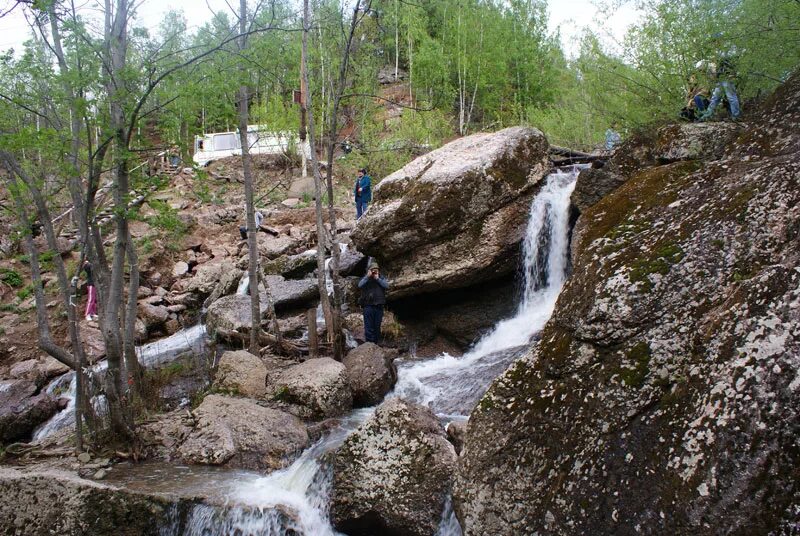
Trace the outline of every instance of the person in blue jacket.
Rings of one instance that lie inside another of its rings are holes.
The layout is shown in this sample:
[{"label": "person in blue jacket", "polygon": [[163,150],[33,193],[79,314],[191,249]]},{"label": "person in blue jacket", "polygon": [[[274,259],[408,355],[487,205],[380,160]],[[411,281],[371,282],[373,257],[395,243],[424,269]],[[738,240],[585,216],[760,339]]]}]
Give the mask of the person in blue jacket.
[{"label": "person in blue jacket", "polygon": [[355,183],[354,190],[356,209],[356,216],[358,220],[366,210],[368,204],[371,200],[372,196],[371,191],[371,179],[364,168],[358,170],[358,177]]},{"label": "person in blue jacket", "polygon": [[389,285],[386,279],[381,276],[377,262],[371,261],[367,274],[360,280],[358,284],[361,294],[359,302],[363,309],[363,315],[365,331],[365,338],[366,342],[378,343],[380,338],[380,330],[386,302],[386,291]]}]

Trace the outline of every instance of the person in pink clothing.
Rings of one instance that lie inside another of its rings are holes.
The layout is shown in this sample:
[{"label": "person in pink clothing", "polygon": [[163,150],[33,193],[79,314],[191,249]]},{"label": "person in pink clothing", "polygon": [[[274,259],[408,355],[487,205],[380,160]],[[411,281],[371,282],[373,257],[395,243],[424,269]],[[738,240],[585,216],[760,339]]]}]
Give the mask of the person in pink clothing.
[{"label": "person in pink clothing", "polygon": [[86,273],[87,297],[87,303],[85,311],[85,316],[87,321],[95,321],[98,319],[97,312],[97,301],[96,290],[93,278],[92,267],[88,260],[84,262],[82,271]]}]

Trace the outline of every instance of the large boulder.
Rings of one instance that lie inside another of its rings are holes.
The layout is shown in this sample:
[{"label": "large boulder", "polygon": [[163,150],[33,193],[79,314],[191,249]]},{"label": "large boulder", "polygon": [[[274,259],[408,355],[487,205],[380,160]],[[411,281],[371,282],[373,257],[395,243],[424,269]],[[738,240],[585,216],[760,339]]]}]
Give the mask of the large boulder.
[{"label": "large boulder", "polygon": [[304,425],[297,417],[281,411],[260,406],[251,400],[217,395],[208,395],[194,412],[196,419],[195,427],[178,450],[178,454],[189,463],[216,465],[224,465],[228,467],[264,471],[280,469],[289,465],[309,443],[308,434]]},{"label": "large boulder", "polygon": [[348,353],[343,360],[349,385],[353,396],[353,403],[355,407],[367,407],[379,404],[387,393],[390,392],[397,380],[397,371],[393,361],[397,355],[396,351],[386,350],[373,343],[368,342],[359,346]]},{"label": "large boulder", "polygon": [[260,358],[244,350],[226,352],[221,356],[214,381],[214,388],[219,390],[230,391],[252,398],[262,398],[266,393],[266,386],[267,368]]},{"label": "large boulder", "polygon": [[7,443],[28,440],[36,427],[52,417],[58,411],[58,402],[52,397],[44,393],[36,395],[37,387],[33,382],[25,380],[9,380],[0,382],[0,443]]},{"label": "large boulder", "polygon": [[352,408],[352,397],[344,364],[329,358],[308,359],[304,362],[287,368],[269,377],[269,385],[273,395],[276,399],[301,406],[301,415],[306,418],[319,419],[342,415]]},{"label": "large boulder", "polygon": [[[241,335],[249,333],[251,322],[250,295],[233,294],[219,298],[208,306],[206,321],[209,331],[224,339],[240,339]],[[280,276],[272,275],[267,278],[276,311],[280,312],[295,307],[301,307],[313,303],[319,296],[318,286],[315,281],[307,279],[301,280],[288,280]],[[267,309],[267,296],[262,285],[260,287],[260,309],[262,321]]]},{"label": "large boulder", "polygon": [[350,237],[359,251],[377,258],[391,277],[390,295],[395,298],[447,289],[464,287],[510,274],[517,269],[520,245],[528,219],[531,199],[549,169],[548,144],[542,133],[533,128],[511,127],[492,134],[483,133],[461,138],[416,159],[398,171],[383,179],[374,189],[374,200],[367,214],[358,221]]},{"label": "large boulder", "polygon": [[[716,158],[649,163],[628,170],[628,181],[582,213],[573,234],[573,271],[537,346],[493,384],[470,416],[453,499],[466,534],[793,534],[800,521],[798,430],[800,426],[800,181],[800,75],[795,75],[754,117]],[[710,124],[706,129],[718,128],[723,139],[731,128],[726,124]]]},{"label": "large boulder", "polygon": [[333,464],[333,478],[330,514],[336,529],[348,534],[384,534],[389,535],[428,536],[435,534],[440,521],[455,469],[456,455],[435,415],[427,408],[394,397],[381,405],[370,418],[348,437],[335,454]]}]

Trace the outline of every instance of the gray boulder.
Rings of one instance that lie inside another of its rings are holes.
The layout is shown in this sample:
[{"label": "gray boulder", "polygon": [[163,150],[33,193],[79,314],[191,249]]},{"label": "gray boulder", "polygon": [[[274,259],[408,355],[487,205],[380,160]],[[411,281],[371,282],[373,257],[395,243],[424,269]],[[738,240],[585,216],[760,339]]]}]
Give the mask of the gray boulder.
[{"label": "gray boulder", "polygon": [[225,352],[220,359],[214,381],[214,389],[232,391],[247,397],[256,398],[262,398],[266,393],[266,386],[267,368],[260,358],[244,350]]},{"label": "gray boulder", "polygon": [[[495,381],[470,416],[454,492],[454,505],[466,534],[518,535],[530,534],[795,534],[800,518],[798,431],[800,427],[800,249],[800,74],[795,74],[742,128],[718,156],[664,162],[654,158],[627,169],[627,182],[581,213],[572,237],[573,269],[537,346]],[[703,127],[724,140],[733,126],[716,123]],[[649,139],[632,153],[653,153],[661,142]]]},{"label": "gray boulder", "polygon": [[178,450],[178,454],[189,463],[216,465],[224,465],[228,467],[264,471],[280,469],[289,465],[309,443],[308,434],[304,425],[297,417],[281,411],[260,406],[251,400],[217,395],[208,395],[194,412],[196,419],[195,426]]},{"label": "gray boulder", "polygon": [[289,367],[269,377],[269,386],[275,399],[301,406],[301,417],[313,419],[321,419],[343,415],[352,408],[352,397],[344,364],[329,358],[316,358]]},{"label": "gray boulder", "polygon": [[365,343],[349,352],[343,360],[349,385],[353,396],[353,406],[358,407],[369,407],[380,403],[386,394],[390,392],[397,380],[397,371],[393,361],[397,355],[396,351],[386,350],[373,343]]},{"label": "gray boulder", "polygon": [[0,443],[7,443],[28,440],[36,427],[46,421],[55,414],[58,409],[58,403],[56,399],[44,393],[36,395],[37,387],[33,382],[25,380],[7,380],[0,382]]},{"label": "gray boulder", "polygon": [[512,127],[491,134],[483,133],[461,138],[418,158],[384,179],[374,189],[374,200],[366,216],[359,220],[350,237],[358,250],[379,260],[385,272],[391,274],[390,295],[395,298],[453,288],[461,288],[508,275],[517,269],[519,249],[528,218],[530,201],[549,169],[548,144],[543,134],[532,128]]},{"label": "gray boulder", "polygon": [[435,534],[440,521],[455,469],[456,455],[435,415],[427,408],[395,398],[383,403],[369,419],[347,438],[334,455],[332,494],[330,516],[337,530],[350,534],[377,534],[427,536]]}]

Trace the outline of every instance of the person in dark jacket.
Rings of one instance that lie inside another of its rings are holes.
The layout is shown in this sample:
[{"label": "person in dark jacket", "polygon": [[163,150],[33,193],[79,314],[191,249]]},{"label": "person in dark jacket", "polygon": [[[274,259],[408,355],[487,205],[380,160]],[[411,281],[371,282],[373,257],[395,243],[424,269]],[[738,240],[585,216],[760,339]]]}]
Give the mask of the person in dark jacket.
[{"label": "person in dark jacket", "polygon": [[371,179],[364,168],[358,170],[358,177],[356,180],[354,188],[354,192],[356,208],[356,216],[358,220],[366,210],[368,205],[372,198],[371,189]]},{"label": "person in dark jacket", "polygon": [[369,267],[367,274],[360,280],[358,286],[361,290],[361,295],[360,302],[363,308],[363,314],[365,330],[365,340],[368,342],[378,343],[380,338],[380,331],[386,300],[386,291],[389,285],[385,278],[381,277],[377,263],[372,262]]}]

